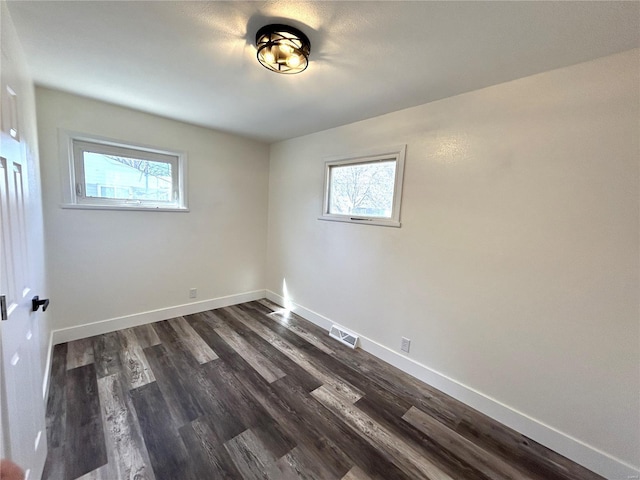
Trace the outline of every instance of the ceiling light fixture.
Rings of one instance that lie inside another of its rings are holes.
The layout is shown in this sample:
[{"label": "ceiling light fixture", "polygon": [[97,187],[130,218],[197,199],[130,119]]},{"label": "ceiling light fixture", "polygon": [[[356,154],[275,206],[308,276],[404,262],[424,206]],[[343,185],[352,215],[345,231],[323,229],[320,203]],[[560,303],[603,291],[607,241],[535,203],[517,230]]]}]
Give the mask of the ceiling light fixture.
[{"label": "ceiling light fixture", "polygon": [[267,25],[259,29],[256,35],[257,57],[258,61],[266,68],[277,73],[286,74],[293,74],[302,72],[307,68],[310,51],[310,42],[307,36],[298,29],[286,25],[278,24]]}]

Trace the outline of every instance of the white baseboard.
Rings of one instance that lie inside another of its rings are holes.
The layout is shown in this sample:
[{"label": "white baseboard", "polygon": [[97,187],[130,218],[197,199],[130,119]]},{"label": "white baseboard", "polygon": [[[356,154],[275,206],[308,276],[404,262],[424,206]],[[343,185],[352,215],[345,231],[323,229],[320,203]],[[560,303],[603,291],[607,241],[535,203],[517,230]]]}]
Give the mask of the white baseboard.
[{"label": "white baseboard", "polygon": [[[635,467],[525,414],[447,376],[401,354],[356,332],[360,337],[360,348],[473,408],[581,465],[611,480],[626,480],[640,478],[640,468]],[[328,331],[335,322],[315,312],[297,304],[267,289],[266,298],[277,304],[290,306],[290,310],[320,327]]]},{"label": "white baseboard", "polygon": [[196,313],[260,299],[265,297],[265,289],[233,295],[170,307],[133,314],[125,316],[102,320],[97,322],[55,330],[52,332],[53,338],[53,345],[107,333],[118,330],[172,318]]}]

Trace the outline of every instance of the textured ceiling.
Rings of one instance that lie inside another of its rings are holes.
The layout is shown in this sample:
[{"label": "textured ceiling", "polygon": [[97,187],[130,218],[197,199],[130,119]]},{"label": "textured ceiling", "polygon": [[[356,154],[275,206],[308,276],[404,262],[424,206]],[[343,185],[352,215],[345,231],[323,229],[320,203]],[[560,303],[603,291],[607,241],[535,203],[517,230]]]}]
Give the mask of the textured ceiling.
[{"label": "textured ceiling", "polygon": [[[33,77],[38,84],[269,142],[295,137],[548,70],[588,60],[640,46],[640,2],[401,2],[265,2],[9,1],[9,9],[22,42]],[[305,32],[311,40],[310,66],[303,74],[288,76],[271,73],[256,62],[255,31],[266,23],[289,23]]]}]

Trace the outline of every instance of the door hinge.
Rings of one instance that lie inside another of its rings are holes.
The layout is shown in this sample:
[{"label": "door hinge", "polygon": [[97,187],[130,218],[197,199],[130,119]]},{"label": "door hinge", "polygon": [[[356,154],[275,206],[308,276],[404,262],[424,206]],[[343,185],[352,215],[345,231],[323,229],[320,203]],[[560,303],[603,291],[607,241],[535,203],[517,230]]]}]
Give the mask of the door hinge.
[{"label": "door hinge", "polygon": [[6,305],[6,296],[1,294],[0,299],[0,320],[4,321],[8,319]]}]

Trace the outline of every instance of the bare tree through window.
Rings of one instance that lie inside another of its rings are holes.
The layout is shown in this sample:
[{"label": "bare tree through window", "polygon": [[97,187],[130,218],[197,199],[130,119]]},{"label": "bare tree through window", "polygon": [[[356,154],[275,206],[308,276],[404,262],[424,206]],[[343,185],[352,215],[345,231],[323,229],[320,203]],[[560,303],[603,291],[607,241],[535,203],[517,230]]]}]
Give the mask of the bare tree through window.
[{"label": "bare tree through window", "polygon": [[399,145],[358,153],[360,154],[335,156],[325,160],[325,178],[322,214],[320,220],[395,227],[401,227],[400,216],[406,145]]},{"label": "bare tree through window", "polygon": [[396,166],[396,160],[392,160],[330,167],[330,197],[329,214],[361,215],[389,218],[392,214]]}]

